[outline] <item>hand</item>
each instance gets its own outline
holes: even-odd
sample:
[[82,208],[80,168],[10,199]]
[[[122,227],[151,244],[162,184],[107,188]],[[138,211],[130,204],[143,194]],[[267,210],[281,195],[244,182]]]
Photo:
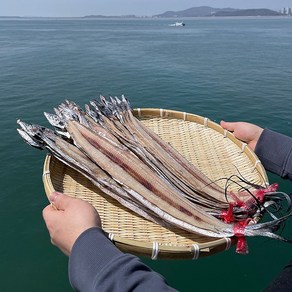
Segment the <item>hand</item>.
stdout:
[[81,233],[92,227],[101,227],[101,223],[99,215],[93,206],[86,202],[80,199],[76,199],[54,191],[50,197],[51,204],[44,208],[43,212],[43,216],[51,238],[51,242],[55,245],[67,255],[70,255],[73,245]]
[[233,132],[234,136],[240,140],[247,143],[249,147],[253,150],[255,150],[256,145],[261,134],[262,134],[263,130],[262,128],[256,125],[250,123],[242,122],[229,122],[221,121],[220,124],[223,128],[229,130],[227,131]]

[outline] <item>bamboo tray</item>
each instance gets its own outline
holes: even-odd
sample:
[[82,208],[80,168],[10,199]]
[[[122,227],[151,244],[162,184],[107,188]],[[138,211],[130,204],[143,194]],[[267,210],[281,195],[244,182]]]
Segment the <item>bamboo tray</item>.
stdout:
[[[84,199],[93,205],[98,211],[101,217],[104,230],[117,247],[123,251],[138,255],[148,256],[154,259],[196,259],[200,257],[207,256],[226,250],[236,241],[232,238],[210,238],[187,232],[178,228],[167,229],[146,220],[125,208],[102,192],[88,180],[76,171],[65,165],[49,154],[44,161],[43,183],[48,197],[53,190],[63,192],[73,197]],[[161,138],[168,142],[211,179],[215,181],[219,179],[218,184],[224,187],[225,181],[220,179],[229,177],[235,174],[239,174],[249,181],[264,186],[268,184],[266,172],[257,157],[246,144],[237,139],[229,132],[225,130],[219,125],[206,118],[197,115],[169,110],[144,108],[134,110],[134,115],[148,127],[155,131]],[[239,188],[234,184],[230,188],[235,191]]]

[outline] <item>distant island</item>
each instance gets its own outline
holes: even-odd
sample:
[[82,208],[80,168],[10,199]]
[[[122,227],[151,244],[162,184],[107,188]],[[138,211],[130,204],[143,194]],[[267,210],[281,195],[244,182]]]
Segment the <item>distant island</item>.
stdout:
[[[289,14],[268,9],[264,8],[258,9],[245,9],[223,8],[214,8],[207,6],[200,6],[178,11],[167,11],[161,14],[150,16],[144,16],[144,18],[176,18],[199,17],[234,17],[239,16],[243,17],[254,16],[280,16],[289,15]],[[132,15],[118,16],[114,16],[92,15],[87,16],[83,16],[86,18],[109,18],[113,17],[126,18],[142,18],[139,16]]]
[[195,7],[184,10],[178,11],[168,11],[161,14],[155,15],[152,17],[163,18],[171,18],[194,17],[224,17],[231,16],[229,17],[238,16],[279,16],[283,15],[282,13],[268,9],[263,8],[261,9],[245,9],[223,8],[214,8],[206,6],[202,6],[200,7]]

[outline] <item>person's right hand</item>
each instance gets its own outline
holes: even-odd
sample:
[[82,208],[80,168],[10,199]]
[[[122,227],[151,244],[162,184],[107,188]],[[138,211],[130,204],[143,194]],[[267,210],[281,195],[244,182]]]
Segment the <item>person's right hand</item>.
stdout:
[[250,123],[242,122],[229,122],[221,121],[220,123],[221,127],[222,127],[233,133],[235,137],[244,142],[253,150],[255,150],[256,145],[261,134],[262,134],[263,130],[262,128],[256,125]]
[[43,216],[51,238],[51,242],[67,255],[70,255],[73,246],[76,240],[82,232],[92,227],[101,227],[101,221],[98,213],[92,205],[80,199],[76,199],[54,191],[50,197],[51,204],[44,208],[43,212]]

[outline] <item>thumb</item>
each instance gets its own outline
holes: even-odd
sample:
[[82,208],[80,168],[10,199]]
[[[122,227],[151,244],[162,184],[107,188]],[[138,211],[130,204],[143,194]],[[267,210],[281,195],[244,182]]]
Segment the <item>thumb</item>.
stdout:
[[50,201],[56,209],[61,210],[65,210],[66,208],[69,204],[71,202],[72,198],[62,193],[58,192],[54,192],[49,196]]
[[235,128],[236,123],[232,122],[225,122],[223,119],[220,123],[221,127],[231,132],[232,132],[236,129]]

